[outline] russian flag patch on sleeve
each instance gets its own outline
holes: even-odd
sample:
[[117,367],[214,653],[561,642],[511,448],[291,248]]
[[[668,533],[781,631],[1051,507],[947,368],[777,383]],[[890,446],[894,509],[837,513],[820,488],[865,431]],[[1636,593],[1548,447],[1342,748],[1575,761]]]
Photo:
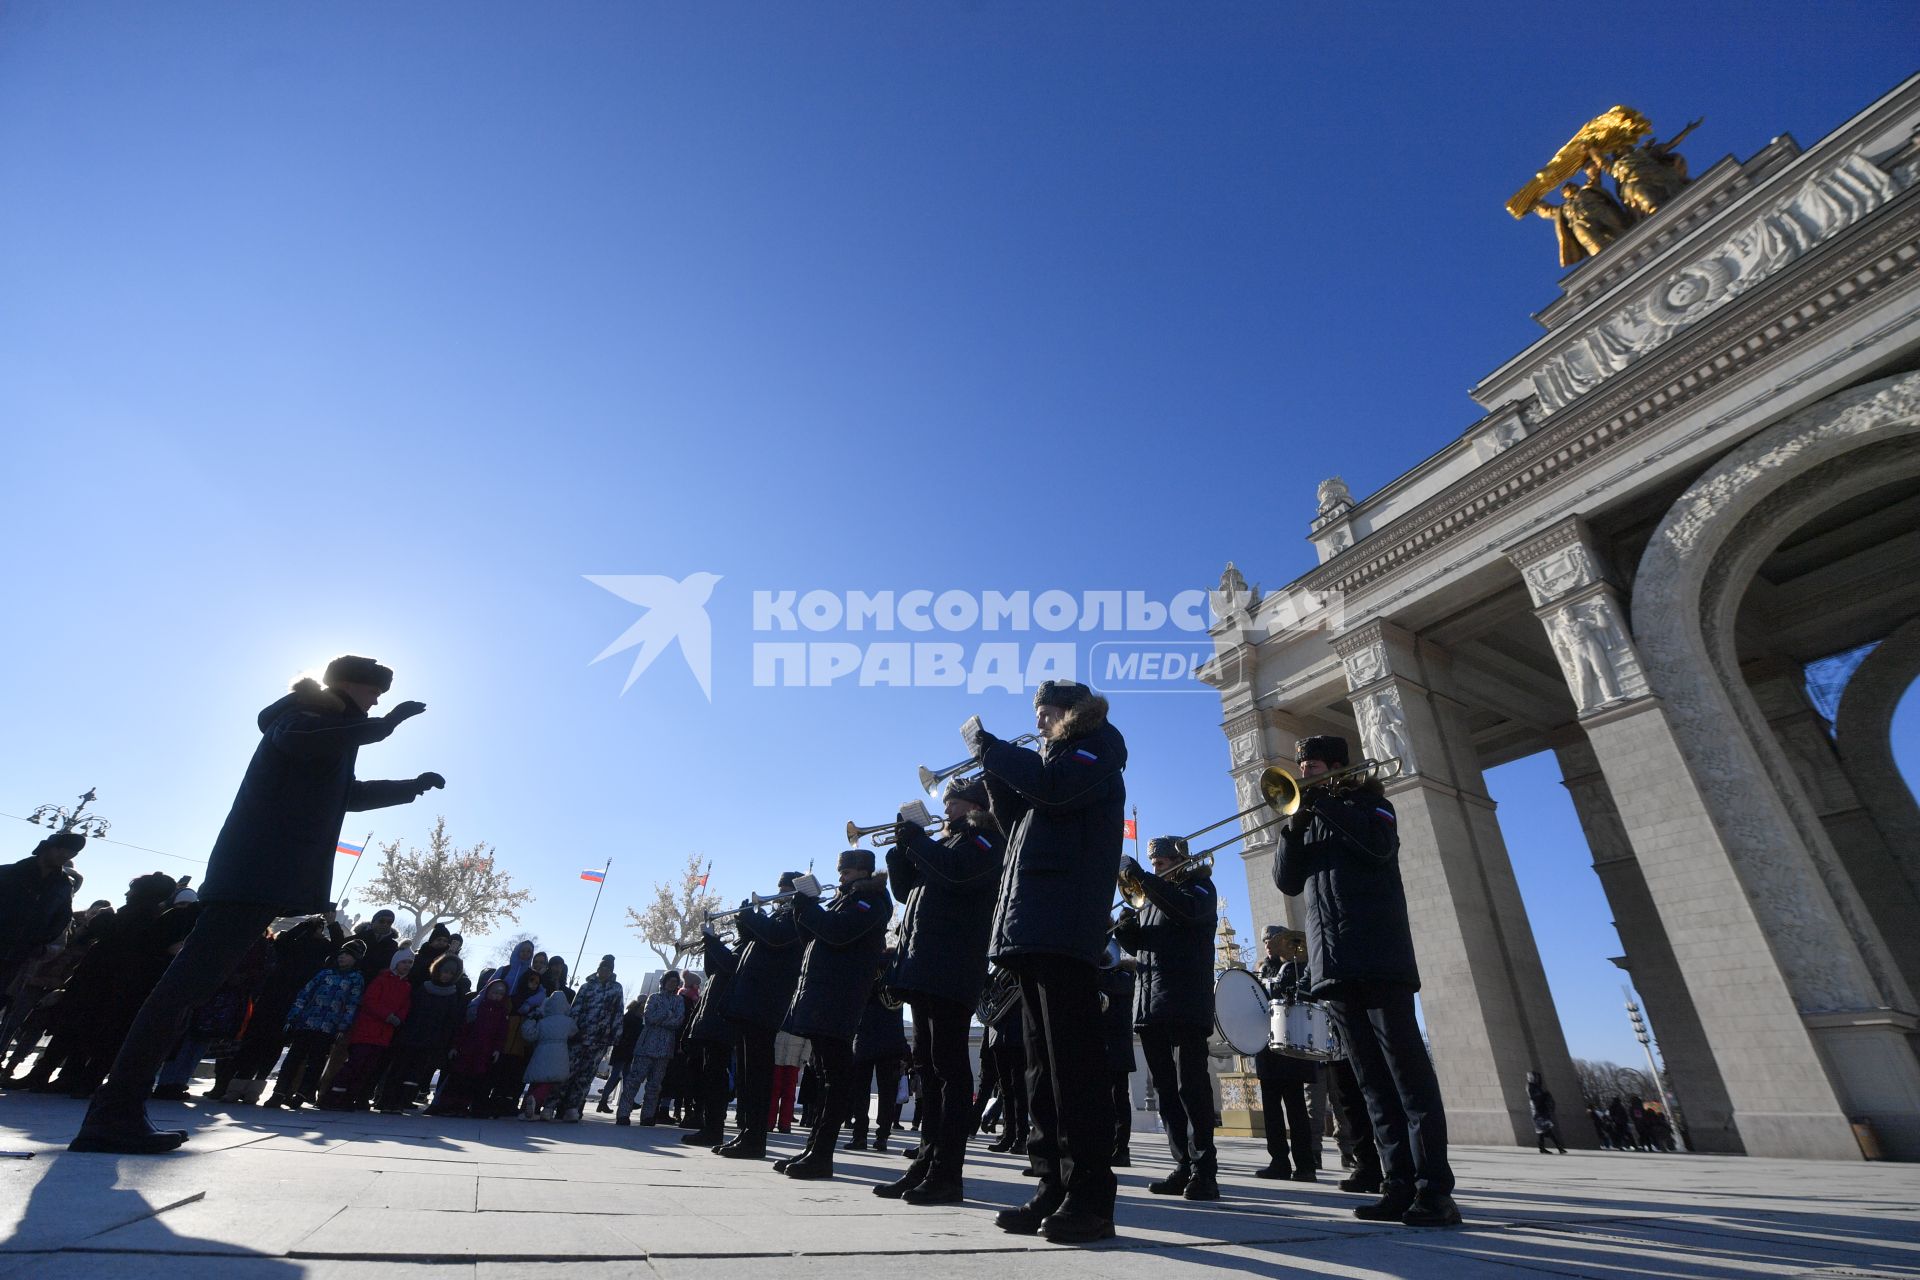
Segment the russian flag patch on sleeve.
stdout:
[[1074,753],[1076,757],[1087,762],[1097,762],[1098,758],[1096,754],[1084,748],[1077,748]]
[[1378,807],[1375,812],[1379,817],[1386,821],[1397,825],[1397,820],[1395,814],[1391,811],[1383,807]]

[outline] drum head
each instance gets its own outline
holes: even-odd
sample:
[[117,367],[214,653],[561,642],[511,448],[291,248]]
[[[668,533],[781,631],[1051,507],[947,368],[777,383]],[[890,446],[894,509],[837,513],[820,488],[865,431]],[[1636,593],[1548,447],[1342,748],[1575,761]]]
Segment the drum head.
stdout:
[[1253,1055],[1267,1049],[1269,1037],[1269,1011],[1267,998],[1257,979],[1245,969],[1228,969],[1218,977],[1214,991],[1215,1023],[1221,1036],[1238,1054]]

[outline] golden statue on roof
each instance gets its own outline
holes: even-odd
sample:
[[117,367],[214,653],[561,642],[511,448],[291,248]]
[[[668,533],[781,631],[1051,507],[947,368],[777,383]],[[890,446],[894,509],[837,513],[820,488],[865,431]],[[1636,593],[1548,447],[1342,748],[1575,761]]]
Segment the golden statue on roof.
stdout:
[[[1685,160],[1673,148],[1702,121],[1695,120],[1666,142],[1646,141],[1654,131],[1645,117],[1631,108],[1617,105],[1583,125],[1540,171],[1505,204],[1509,213],[1518,220],[1531,213],[1555,222],[1563,268],[1599,253],[1642,218],[1650,217],[1675,197],[1689,181]],[[1543,197],[1558,184],[1561,202],[1549,203]],[[1616,190],[1610,193],[1600,181],[1603,176],[1613,177]],[[1576,174],[1585,174],[1581,182],[1572,181]]]

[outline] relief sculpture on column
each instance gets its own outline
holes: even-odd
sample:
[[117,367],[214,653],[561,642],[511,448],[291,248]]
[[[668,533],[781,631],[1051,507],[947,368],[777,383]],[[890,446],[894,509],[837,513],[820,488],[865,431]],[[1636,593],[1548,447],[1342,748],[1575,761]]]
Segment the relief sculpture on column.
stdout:
[[1547,629],[1581,715],[1647,692],[1647,685],[1610,599],[1602,596],[1571,603],[1548,617]]

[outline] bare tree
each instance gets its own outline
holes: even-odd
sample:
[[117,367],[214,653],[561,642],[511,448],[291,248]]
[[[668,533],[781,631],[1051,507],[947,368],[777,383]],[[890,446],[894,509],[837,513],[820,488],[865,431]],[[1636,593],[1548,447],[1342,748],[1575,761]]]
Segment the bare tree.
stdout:
[[1612,1099],[1633,1096],[1658,1098],[1658,1094],[1645,1071],[1609,1061],[1574,1059],[1573,1064],[1581,1088],[1583,1105],[1589,1110],[1603,1107]]
[[497,869],[493,847],[482,842],[464,850],[454,849],[441,815],[428,837],[428,847],[424,852],[409,846],[403,854],[398,840],[381,845],[382,870],[363,890],[364,898],[404,910],[414,917],[410,938],[417,944],[437,924],[460,924],[469,932],[484,934],[500,921],[518,922],[518,911],[532,899],[531,890],[515,889],[510,875]]
[[708,875],[701,869],[700,855],[690,854],[679,881],[656,883],[654,900],[643,911],[627,907],[627,927],[638,933],[668,969],[680,969],[687,957],[700,950],[701,930],[707,912],[718,907],[719,897],[707,890]]

